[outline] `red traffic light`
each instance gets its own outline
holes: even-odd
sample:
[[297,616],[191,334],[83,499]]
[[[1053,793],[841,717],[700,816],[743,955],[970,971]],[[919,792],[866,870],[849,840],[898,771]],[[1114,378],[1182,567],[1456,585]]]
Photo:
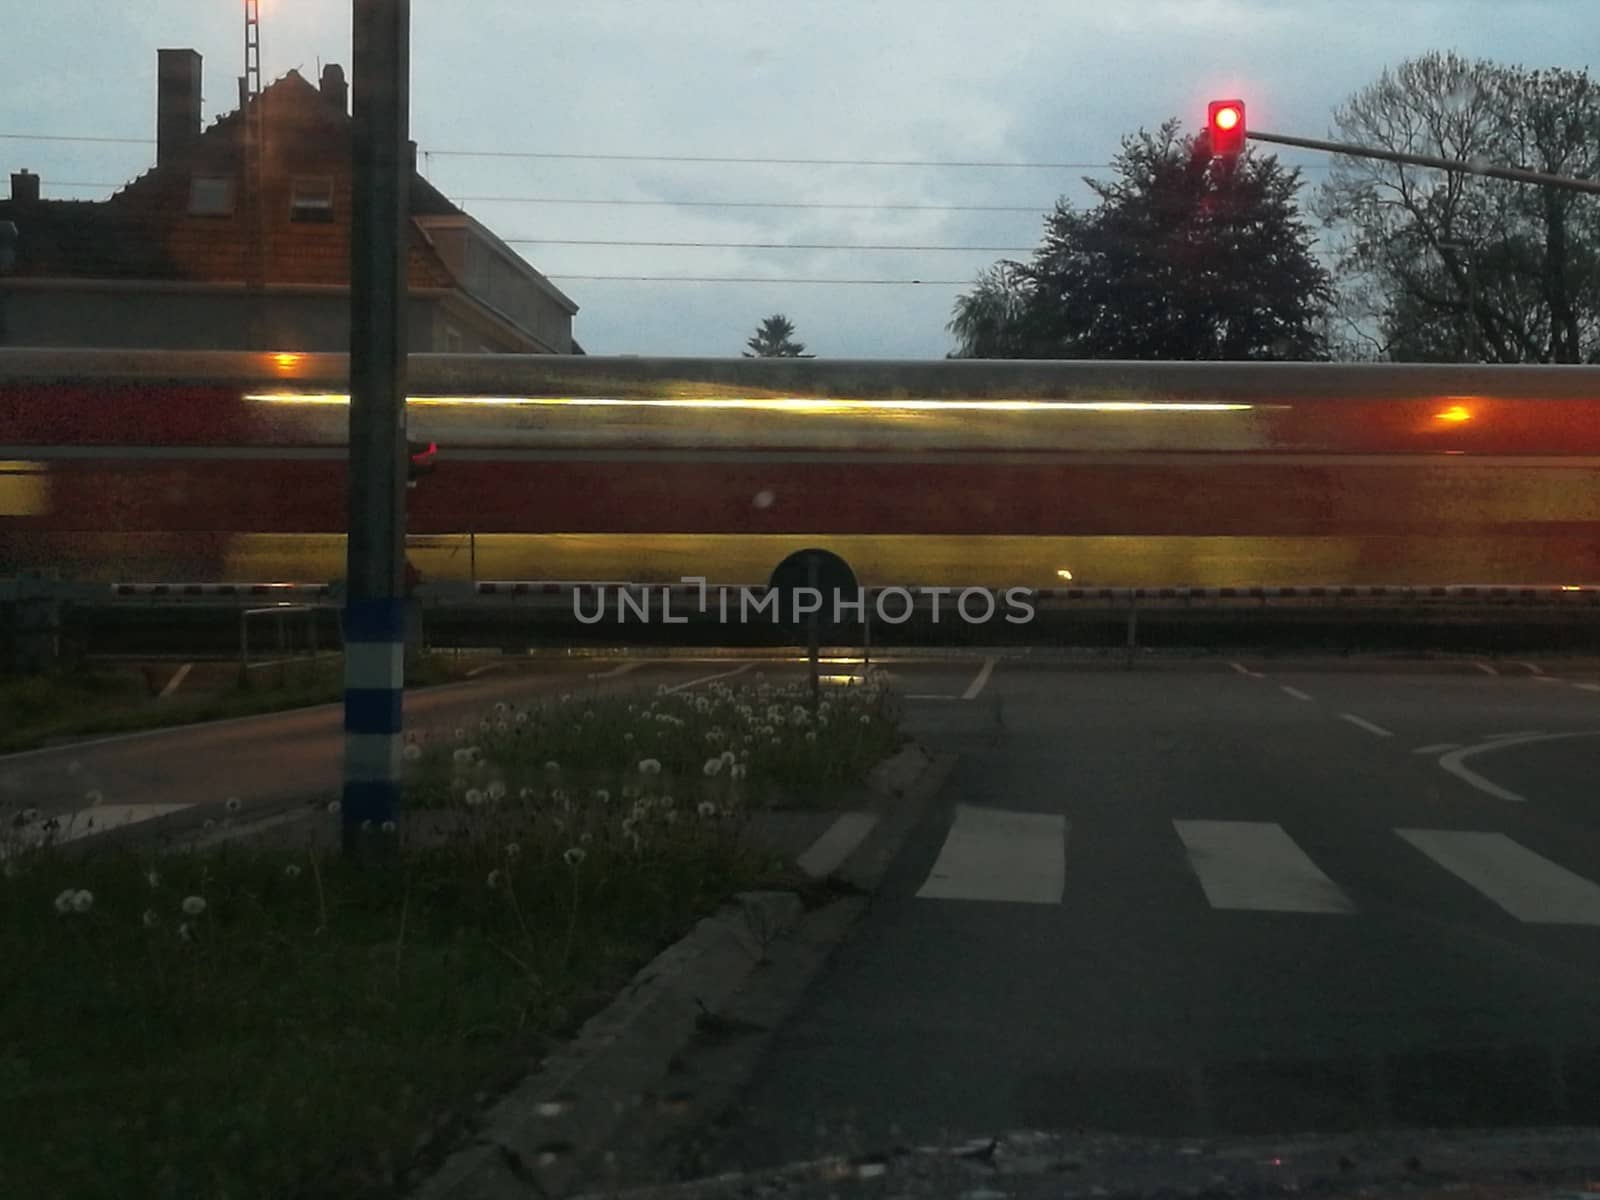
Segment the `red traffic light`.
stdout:
[[1244,150],[1246,138],[1245,106],[1243,100],[1215,100],[1208,104],[1207,125],[1211,153],[1215,156],[1236,157]]
[[407,473],[407,487],[414,487],[417,480],[421,477],[432,472],[437,454],[437,443],[431,441],[425,444],[414,442],[407,443],[409,459]]

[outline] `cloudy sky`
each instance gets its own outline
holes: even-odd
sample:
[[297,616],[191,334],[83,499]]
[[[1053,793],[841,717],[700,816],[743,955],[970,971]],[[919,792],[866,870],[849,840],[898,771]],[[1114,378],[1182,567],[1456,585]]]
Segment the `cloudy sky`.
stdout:
[[[1120,135],[1176,115],[1192,126],[1211,96],[1244,96],[1254,127],[1324,137],[1332,106],[1402,57],[1436,48],[1530,65],[1581,67],[1594,39],[1594,0],[675,0],[413,0],[412,130],[431,181],[506,239],[522,252],[581,305],[576,332],[590,354],[733,355],[765,313],[787,312],[811,351],[830,357],[940,358],[952,345],[944,328],[962,284],[1004,251],[656,248],[553,244],[562,241],[731,242],[1027,248],[1037,243],[1042,215],[1059,195],[1082,200],[1081,177],[1114,155]],[[235,106],[242,63],[242,0],[50,0],[8,24],[0,56],[0,133],[6,168],[41,172],[47,197],[98,198],[151,164],[154,145],[21,140],[14,134],[153,138],[156,49],[188,45],[205,56],[205,122]],[[350,63],[349,0],[262,0],[264,73],[270,80],[294,68],[314,81],[320,62]],[[1034,164],[997,167],[674,162],[536,157],[567,154]],[[916,286],[806,282],[719,283],[600,281],[584,275],[757,277],[764,280],[925,280]],[[1289,153],[1313,183],[1323,175],[1319,156]],[[1022,211],[977,211],[877,206],[984,206]],[[708,207],[690,201],[808,207]],[[473,157],[481,151],[526,153],[527,157]],[[653,203],[538,203],[538,199]]]

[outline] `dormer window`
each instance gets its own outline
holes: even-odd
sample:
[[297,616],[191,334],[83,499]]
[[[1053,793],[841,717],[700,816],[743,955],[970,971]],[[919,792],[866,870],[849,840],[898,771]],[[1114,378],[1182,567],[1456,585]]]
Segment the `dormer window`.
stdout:
[[200,216],[223,216],[232,214],[234,210],[234,195],[233,178],[226,176],[196,175],[191,180],[189,204],[189,214]]
[[292,180],[290,220],[301,222],[331,222],[333,218],[333,180],[326,177],[297,177]]

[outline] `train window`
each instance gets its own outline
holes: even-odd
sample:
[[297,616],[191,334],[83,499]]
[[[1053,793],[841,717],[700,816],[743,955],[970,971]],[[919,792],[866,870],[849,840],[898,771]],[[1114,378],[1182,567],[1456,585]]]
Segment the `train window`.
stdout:
[[330,222],[333,217],[333,180],[326,177],[297,177],[292,181],[291,194],[291,220],[305,222]]
[[226,176],[215,176],[197,175],[191,180],[189,206],[189,214],[194,215],[230,215],[234,209],[234,197],[233,178]]

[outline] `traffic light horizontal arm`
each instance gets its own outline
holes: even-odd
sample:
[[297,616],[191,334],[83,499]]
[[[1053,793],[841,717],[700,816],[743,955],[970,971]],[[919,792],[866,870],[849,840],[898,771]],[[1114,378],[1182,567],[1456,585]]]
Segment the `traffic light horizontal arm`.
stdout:
[[1356,157],[1382,160],[1546,186],[1592,194],[1600,194],[1600,180],[1581,179],[1510,167],[1502,167],[1380,149],[1350,144],[1249,130],[1245,136],[1251,140],[1331,152]]

